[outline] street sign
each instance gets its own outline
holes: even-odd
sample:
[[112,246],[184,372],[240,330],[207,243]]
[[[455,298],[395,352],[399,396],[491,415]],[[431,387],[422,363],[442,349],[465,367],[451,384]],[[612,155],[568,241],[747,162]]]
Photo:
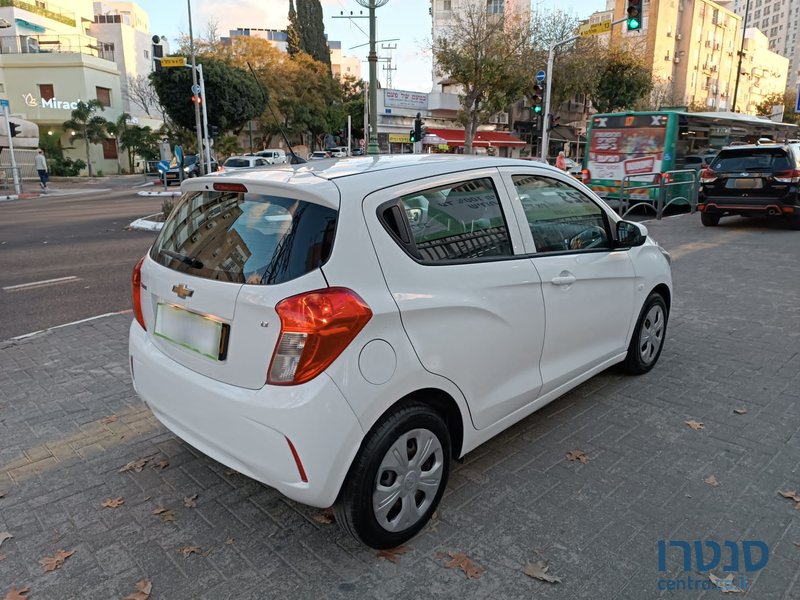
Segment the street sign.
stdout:
[[162,67],[166,68],[179,67],[186,67],[186,58],[182,56],[173,56],[171,57],[164,57],[160,59],[160,63]]
[[200,85],[196,84],[193,84],[191,88],[192,93],[196,95],[196,94],[200,94],[201,90],[201,89]]
[[612,21],[608,20],[597,23],[580,25],[579,34],[582,37],[586,37],[610,32]]
[[176,159],[178,163],[178,165],[183,165],[184,157],[183,152],[181,146],[176,144],[174,147],[174,154]]
[[0,107],[10,107],[10,105],[9,100],[5,99],[0,99]]
[[545,78],[546,78],[546,74],[544,70],[541,70],[537,72],[536,77],[536,81],[540,83],[544,82]]
[[169,162],[165,160],[162,160],[157,163],[157,170],[162,174],[169,170]]

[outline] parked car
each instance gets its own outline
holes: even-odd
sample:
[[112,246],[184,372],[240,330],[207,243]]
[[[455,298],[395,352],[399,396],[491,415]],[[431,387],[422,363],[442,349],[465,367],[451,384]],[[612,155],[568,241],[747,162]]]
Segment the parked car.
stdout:
[[693,169],[699,172],[709,167],[708,166],[718,154],[717,150],[711,151],[699,154],[688,155],[683,158],[681,169]]
[[356,147],[351,150],[351,156],[360,156],[365,155],[364,149],[360,147]]
[[672,294],[669,254],[648,236],[645,225],[624,221],[589,189],[556,168],[530,161],[445,154],[389,156],[224,173],[183,183],[182,195],[149,252],[136,265],[133,276],[133,314],[129,342],[132,385],[161,422],[195,448],[239,472],[272,486],[293,500],[320,508],[334,505],[337,522],[360,541],[377,549],[399,546],[424,528],[443,496],[451,462],[608,367],[620,362],[631,373],[644,374],[656,365],[664,343]]
[[314,151],[308,156],[308,160],[320,160],[328,158],[331,158],[331,154],[326,151]]
[[[187,179],[196,177],[200,175],[200,167],[198,155],[189,155],[184,157],[183,179]],[[180,183],[179,170],[176,160],[173,158],[170,164],[169,170],[165,172],[164,176],[168,185],[175,183]],[[211,158],[211,172],[216,172],[220,168],[215,158]]]
[[257,152],[256,155],[266,159],[272,164],[283,164],[287,162],[287,156],[284,150],[280,149],[268,149]]
[[221,170],[226,171],[230,171],[260,167],[265,167],[271,164],[268,159],[257,156],[248,156],[230,156],[223,164]]
[[332,157],[336,158],[340,158],[349,156],[348,148],[344,146],[336,147],[328,149],[328,151]]
[[793,229],[800,229],[800,143],[788,144],[769,144],[738,146],[723,148],[710,164],[709,168],[702,171],[698,205],[703,226],[717,226],[722,216],[733,215],[747,216],[759,214],[788,220]]

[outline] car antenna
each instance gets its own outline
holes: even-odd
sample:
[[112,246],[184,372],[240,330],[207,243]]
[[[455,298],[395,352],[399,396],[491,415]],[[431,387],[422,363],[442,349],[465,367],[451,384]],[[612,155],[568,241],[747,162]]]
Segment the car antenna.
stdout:
[[290,160],[290,164],[299,164],[306,163],[306,160],[295,154],[283,129],[279,121],[270,104],[268,94],[262,83],[258,78],[249,62],[246,62],[247,65],[261,91],[264,101],[277,125],[278,128],[291,156]]

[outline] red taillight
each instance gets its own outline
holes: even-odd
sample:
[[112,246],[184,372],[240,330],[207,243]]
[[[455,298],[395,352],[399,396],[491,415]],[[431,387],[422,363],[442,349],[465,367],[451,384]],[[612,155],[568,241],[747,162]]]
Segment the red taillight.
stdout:
[[788,171],[779,172],[774,174],[774,181],[782,183],[800,183],[800,170],[786,170]]
[[132,307],[134,316],[136,320],[146,332],[145,321],[143,315],[141,301],[141,270],[145,257],[142,257],[137,263],[133,271],[132,280]]
[[701,171],[700,179],[701,183],[705,184],[712,183],[717,180],[718,177],[714,171],[710,169],[705,169]]
[[268,373],[267,383],[277,385],[295,385],[311,380],[328,367],[350,343],[372,317],[372,311],[356,293],[346,288],[328,288],[298,295],[283,300],[276,305],[276,310],[281,320],[280,336],[272,357]]
[[294,459],[302,482],[307,483],[308,479],[305,470],[298,453],[296,449],[293,444],[289,438],[285,436],[285,438],[289,446],[292,455]]
[[589,169],[582,169],[581,173],[582,181],[584,184],[588,184],[591,180],[591,174]]
[[214,183],[213,187],[214,191],[225,192],[232,192],[247,193],[248,191],[245,185],[236,183],[220,183]]

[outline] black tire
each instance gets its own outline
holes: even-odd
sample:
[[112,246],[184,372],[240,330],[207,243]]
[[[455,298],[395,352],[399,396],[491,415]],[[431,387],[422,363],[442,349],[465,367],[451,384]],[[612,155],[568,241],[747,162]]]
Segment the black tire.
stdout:
[[721,215],[712,213],[702,212],[701,215],[701,221],[704,226],[717,226],[720,220]]
[[800,230],[800,215],[796,214],[788,216],[789,222],[789,228],[793,230]]
[[[447,483],[452,442],[444,419],[428,405],[418,402],[403,406],[390,413],[377,423],[367,435],[352,465],[334,506],[336,520],[345,531],[362,543],[376,549],[396,548],[413,537],[424,527],[439,504]],[[441,456],[434,454],[422,462],[421,469],[433,459],[429,472],[441,469],[438,487],[435,492],[423,493],[422,502],[415,495],[413,499],[403,496],[389,501],[387,515],[391,515],[399,503],[401,507],[395,515],[399,527],[402,522],[403,502],[413,502],[420,506],[430,502],[423,514],[417,520],[406,527],[392,531],[383,526],[377,519],[373,505],[373,495],[378,485],[379,468],[390,449],[403,435],[416,430],[433,434],[440,444]],[[418,480],[410,481],[407,475],[401,482],[401,475],[395,473],[395,480],[383,484],[392,486],[399,481],[398,495],[407,489],[412,492],[411,486]],[[413,460],[419,448],[411,448],[409,439],[406,446],[407,450],[406,460]],[[391,479],[391,474],[385,468],[380,474]]]
[[[622,365],[625,371],[632,374],[643,374],[648,372],[656,365],[662,350],[666,335],[668,320],[668,309],[662,296],[654,291],[646,300],[640,313],[628,349],[626,358]],[[657,348],[653,351],[653,343],[654,331],[658,326],[660,334]],[[654,315],[660,315],[660,322],[654,321]],[[645,338],[647,331],[652,333]]]

